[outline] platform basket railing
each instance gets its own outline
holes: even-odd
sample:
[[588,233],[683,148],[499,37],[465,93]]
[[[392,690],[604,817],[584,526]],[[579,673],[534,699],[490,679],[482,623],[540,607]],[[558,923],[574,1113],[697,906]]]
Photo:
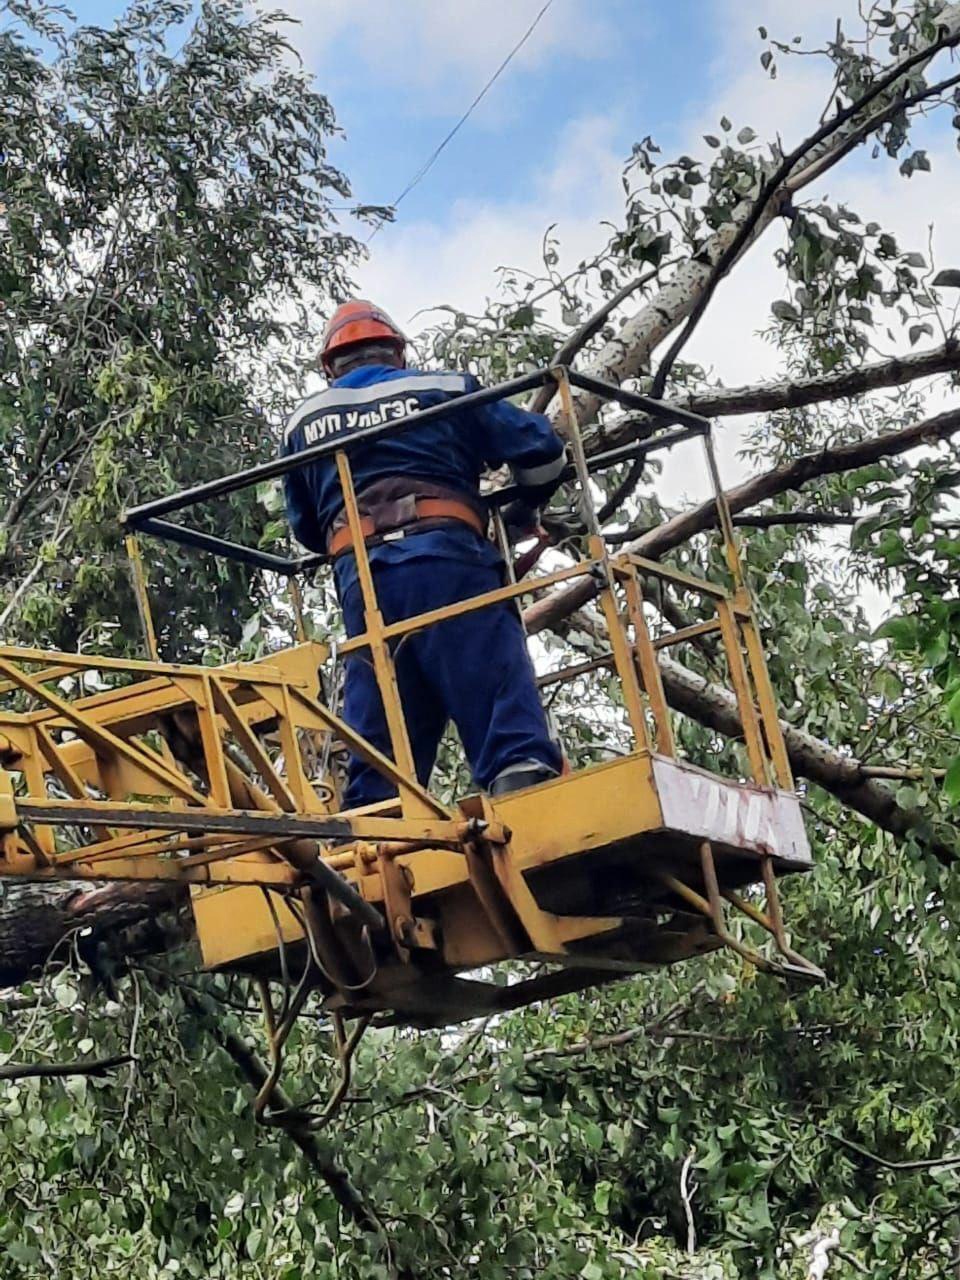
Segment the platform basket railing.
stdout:
[[[123,519],[128,535],[151,534],[294,578],[327,567],[326,556],[279,557],[168,521],[167,517],[327,457],[335,462],[353,539],[365,616],[365,631],[338,644],[341,656],[366,651],[376,670],[390,737],[389,755],[364,742],[324,701],[316,668],[326,649],[307,643],[251,663],[215,668],[0,648],[0,763],[17,822],[3,836],[8,873],[174,879],[196,884],[239,883],[290,884],[309,877],[373,922],[373,914],[338,872],[356,863],[358,842],[375,849],[459,848],[468,836],[462,815],[417,779],[394,663],[393,648],[403,637],[457,617],[586,579],[593,585],[609,647],[599,656],[539,677],[542,686],[576,679],[587,670],[607,665],[615,676],[633,750],[675,759],[678,749],[657,655],[674,646],[717,638],[737,702],[752,782],[789,790],[792,782],[775,703],[727,502],[717,472],[707,419],[558,366],[478,392],[391,424],[372,427],[130,510]],[[353,448],[384,433],[549,383],[558,391],[570,461],[564,475],[576,485],[587,550],[581,559],[425,614],[386,624],[380,611],[375,574],[363,539],[350,459]],[[696,439],[703,445],[729,581],[723,585],[628,551],[610,553],[593,501],[591,477],[602,469]],[[343,811],[333,779],[317,777],[308,744],[322,734],[366,759],[396,789],[396,800],[352,812]],[[660,428],[645,440],[587,458],[572,393],[576,387],[649,415]],[[653,580],[693,595],[713,616],[653,638],[645,611],[644,586]],[[88,695],[76,678],[72,695],[63,682],[95,668],[130,688]],[[517,491],[508,486],[486,496],[495,520]],[[141,611],[149,618],[148,577],[137,561]]]

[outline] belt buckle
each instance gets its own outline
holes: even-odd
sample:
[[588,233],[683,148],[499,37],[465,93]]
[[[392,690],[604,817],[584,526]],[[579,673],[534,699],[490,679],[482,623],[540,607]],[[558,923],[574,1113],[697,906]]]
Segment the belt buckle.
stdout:
[[393,542],[401,540],[406,537],[407,531],[404,527],[387,531],[379,535],[379,539],[381,543]]

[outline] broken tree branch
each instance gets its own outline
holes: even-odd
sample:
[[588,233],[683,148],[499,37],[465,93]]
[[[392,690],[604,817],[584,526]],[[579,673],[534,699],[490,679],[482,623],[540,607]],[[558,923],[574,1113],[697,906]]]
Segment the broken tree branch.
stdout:
[[[701,319],[719,284],[751,241],[771,207],[777,205],[783,195],[797,190],[837,162],[873,130],[885,122],[892,110],[915,104],[951,85],[953,81],[946,81],[910,96],[898,94],[865,124],[861,117],[868,106],[880,98],[910,71],[926,63],[937,53],[960,43],[960,33],[940,22],[938,39],[899,61],[894,67],[875,81],[856,101],[841,109],[814,133],[786,155],[761,187],[736,234],[717,259],[683,327],[660,362],[654,380],[651,393],[655,399],[662,397],[668,376],[677,358]],[[813,156],[805,172],[794,174],[797,164]],[[844,137],[842,132],[847,125],[851,126]],[[823,155],[814,154],[823,146]]]
[[[741,229],[755,206],[748,200],[736,208],[729,222],[717,230],[691,257],[681,264],[658,292],[628,320],[619,332],[605,345],[587,372],[608,381],[620,382],[638,375],[649,362],[653,351],[692,313],[721,259],[727,257],[724,273],[732,267],[733,255],[728,252],[734,242],[739,243],[738,256],[755,241],[776,215],[778,200],[769,200],[748,236],[741,235]],[[948,4],[937,16],[937,36],[898,62],[875,82],[870,91],[875,97],[913,69],[922,65],[942,49],[960,40],[960,3]],[[856,117],[839,127],[834,116],[830,135],[809,153],[810,141],[803,145],[808,168],[792,175],[787,185],[789,194],[794,192],[846,155],[845,144],[858,125]],[[577,396],[577,411],[581,424],[593,421],[600,403],[596,396],[585,394]],[[858,105],[861,112],[865,103],[862,97]]]
[[185,887],[159,882],[152,884],[117,882],[91,886],[87,881],[10,885],[0,907],[0,986],[16,986],[39,972],[51,953],[67,935],[75,935],[81,956],[109,939],[121,938],[124,955],[147,954],[186,939],[193,928],[186,908],[190,902]]
[[[601,329],[614,311],[635,292],[658,277],[665,268],[675,263],[661,264],[626,284],[600,307],[564,341],[555,354],[552,363],[556,365],[568,365]],[[556,391],[556,383],[549,382],[538,389],[529,406],[530,411],[544,414]]]

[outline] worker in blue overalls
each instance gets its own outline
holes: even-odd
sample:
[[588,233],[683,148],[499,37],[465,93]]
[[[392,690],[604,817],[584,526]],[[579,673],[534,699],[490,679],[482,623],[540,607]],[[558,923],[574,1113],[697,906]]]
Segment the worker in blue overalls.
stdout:
[[[486,536],[487,516],[478,483],[483,469],[509,463],[530,515],[521,524],[536,525],[536,509],[557,487],[565,461],[563,446],[546,417],[500,401],[381,435],[350,450],[351,467],[380,608],[387,624],[493,590],[504,583],[501,554]],[[427,784],[447,720],[457,726],[476,785],[495,795],[543,782],[561,771],[561,754],[549,731],[517,611],[511,603],[503,602],[433,626],[404,639],[394,652],[397,680],[418,775]],[[321,359],[330,387],[305,399],[287,422],[285,455],[372,423],[396,420],[479,388],[471,374],[417,371],[405,367],[405,336],[378,306],[356,299],[338,308],[325,329]],[[348,635],[365,631],[362,597],[334,458],[326,456],[285,476],[287,509],[294,534],[308,549],[330,553]],[[391,755],[388,731],[373,668],[366,654],[351,654],[347,660],[344,719],[383,754]],[[394,795],[389,781],[357,757],[351,757],[344,805],[350,809]]]

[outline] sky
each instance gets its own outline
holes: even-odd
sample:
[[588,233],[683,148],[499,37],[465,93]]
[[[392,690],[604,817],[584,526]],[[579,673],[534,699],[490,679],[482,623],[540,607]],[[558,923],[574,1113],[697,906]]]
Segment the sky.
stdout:
[[[816,127],[830,84],[820,60],[808,57],[778,58],[778,80],[771,82],[760,67],[760,25],[787,42],[799,35],[805,50],[825,43],[840,17],[856,31],[856,0],[554,0],[528,40],[426,176],[400,204],[396,221],[375,235],[357,284],[413,333],[431,321],[424,309],[444,302],[475,313],[495,290],[499,265],[536,269],[545,228],[554,222],[568,267],[597,251],[607,237],[604,220],[619,220],[623,206],[621,170],[634,142],[651,134],[666,156],[705,154],[704,133],[718,133],[721,115],[790,146]],[[332,158],[349,176],[358,201],[392,204],[544,7],[539,0],[276,0],[295,19],[289,39],[334,106],[344,136],[332,146]],[[858,152],[825,177],[817,194],[848,200],[866,220],[875,219],[900,236],[902,248],[927,252],[929,226],[937,266],[960,266],[960,221],[951,215],[960,197],[960,176],[954,139],[944,126],[928,126],[925,137],[935,172],[905,180],[889,160]],[[775,224],[722,287],[687,351],[729,386],[777,376],[778,354],[756,335],[769,322],[769,303],[784,293],[772,260],[783,229]],[[719,454],[727,483],[746,473],[736,451],[746,423],[740,419],[720,432]],[[123,10],[123,0],[73,0],[78,20],[106,25]],[[671,494],[682,485],[679,473],[665,477]]]
[[[787,41],[800,34],[805,49],[824,43],[840,15],[855,29],[857,0],[600,0],[553,0],[530,38],[426,176],[401,203],[396,223],[384,226],[374,238],[357,283],[413,331],[430,320],[417,313],[441,302],[474,312],[495,289],[498,265],[536,268],[545,227],[555,222],[565,262],[572,265],[601,246],[607,233],[601,223],[622,214],[621,170],[634,142],[651,134],[666,156],[705,154],[704,132],[718,133],[721,116],[756,129],[762,140],[779,132],[786,144],[797,141],[815,126],[827,94],[827,71],[812,57],[780,58],[778,80],[770,82],[760,67],[760,25]],[[348,174],[358,201],[392,204],[541,10],[541,0],[275,0],[295,20],[289,39],[335,108],[344,136],[333,143],[332,158]],[[776,368],[776,354],[754,338],[779,292],[771,258],[782,229],[776,226],[724,286],[690,352],[728,383],[757,380]],[[941,129],[930,151],[939,172],[903,180],[892,163],[857,154],[823,181],[823,194],[848,198],[863,213],[908,236],[911,246],[925,250],[933,182],[941,198],[960,186],[953,140]],[[72,0],[77,20],[107,25],[124,7],[123,0]],[[949,224],[950,199],[936,233],[941,266],[960,262],[960,231]]]

